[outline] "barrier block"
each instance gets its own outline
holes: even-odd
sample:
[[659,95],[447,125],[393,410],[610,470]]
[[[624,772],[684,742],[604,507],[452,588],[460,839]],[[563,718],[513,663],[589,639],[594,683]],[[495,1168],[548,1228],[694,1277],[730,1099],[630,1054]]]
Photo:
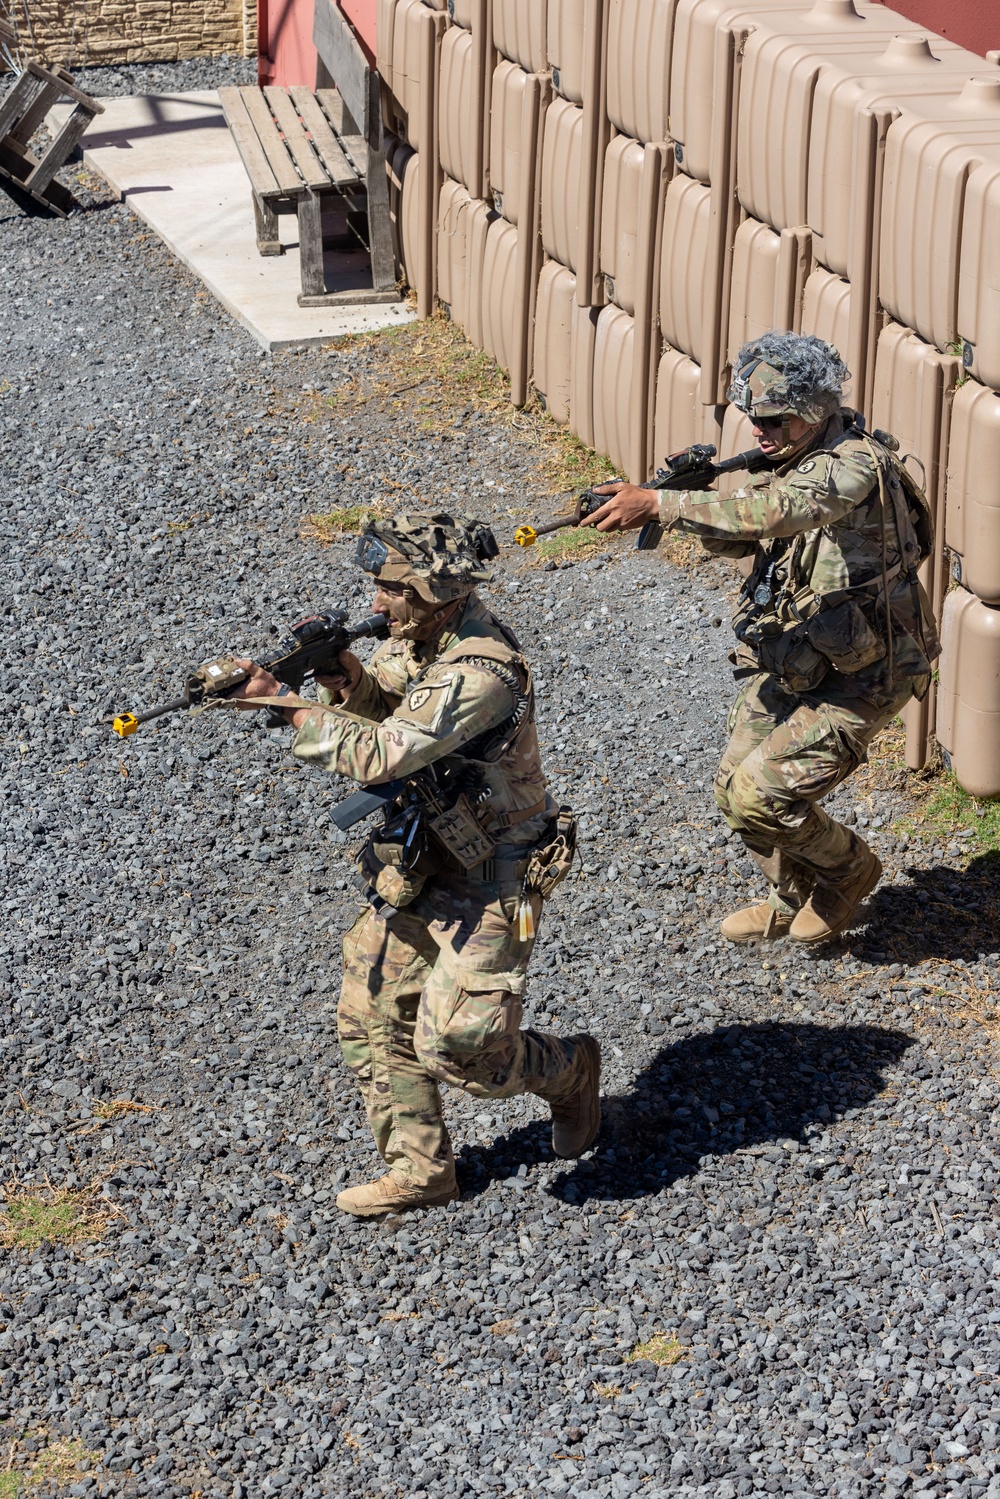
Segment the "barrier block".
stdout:
[[961,785],[972,795],[985,798],[1000,796],[1000,609],[991,607],[961,588],[950,593],[944,605],[937,738],[951,756],[953,768]]
[[728,344],[728,358],[731,363],[742,344],[773,329],[801,332],[802,309],[805,287],[811,266],[811,233],[805,228],[787,229],[779,233],[749,218],[737,232],[734,245]]
[[956,390],[953,400],[946,480],[945,543],[960,560],[962,586],[992,605],[1000,605],[1000,396],[969,379]]
[[[817,267],[807,279],[803,295],[800,332],[822,338],[836,347],[853,373],[858,355],[852,354],[851,337],[851,286],[849,282],[822,267]],[[844,403],[849,406],[854,405],[854,383],[853,379],[844,386]]]
[[700,399],[702,377],[700,367],[682,352],[668,347],[661,354],[656,374],[653,438],[653,464],[658,467],[666,457],[696,443],[706,442],[718,446],[721,434],[717,407],[703,405]]
[[959,267],[957,325],[963,348],[963,363],[977,379],[995,390],[1000,390],[1000,146],[990,151],[992,159],[979,166],[968,178]]
[[[599,89],[604,49],[604,0],[547,0],[548,64],[552,71],[554,91],[561,97],[579,105],[588,102],[588,97]],[[539,5],[544,5],[546,0],[538,0]]]
[[956,99],[909,99],[887,131],[880,219],[879,298],[889,313],[944,351],[958,340],[958,297],[959,269],[969,180],[981,167],[997,160],[1000,149],[1000,80],[971,79]]
[[493,31],[495,48],[503,58],[512,61],[527,72],[541,73],[547,69],[547,6],[544,0],[493,0]]
[[658,223],[665,186],[666,148],[662,145],[643,145],[625,136],[617,136],[608,147],[605,160],[600,247],[600,265],[606,280],[606,296],[633,316],[641,304],[656,306],[657,261],[657,232],[649,227]]
[[[813,91],[809,129],[807,222],[814,233],[814,253],[824,266],[849,279],[857,277],[865,251],[863,239],[872,234],[876,201],[881,190],[881,163],[888,126],[913,97],[957,99],[969,78],[979,75],[1000,82],[996,66],[939,37],[930,38],[917,31],[894,36],[882,53],[861,59],[856,53],[825,57]],[[874,129],[865,117],[875,115],[883,122],[881,129]]]
[[614,128],[644,144],[667,141],[668,135],[669,93],[675,0],[608,0],[607,43],[607,114]]
[[584,175],[585,111],[582,107],[558,97],[552,101],[545,115],[541,178],[541,217],[543,246],[547,255],[565,265],[575,274],[580,263],[581,232],[583,224],[592,221],[595,215],[595,180],[592,172],[588,178]]
[[510,223],[517,224],[526,204],[533,210],[538,176],[543,124],[552,86],[544,75],[529,74],[514,63],[504,60],[497,65],[493,75],[489,158],[491,188],[496,208]]
[[439,203],[437,263],[437,293],[452,319],[478,347],[483,345],[481,291],[487,232],[492,215],[485,202],[472,198],[464,186],[446,178],[441,188]]
[[720,234],[720,226],[713,212],[712,188],[682,174],[675,174],[667,189],[665,202],[659,274],[659,302],[661,331],[667,345],[686,354],[700,366],[709,356],[709,349],[717,350],[721,341],[719,326],[707,326],[713,310],[707,303],[708,269],[713,260],[718,258],[719,246],[714,257],[710,252],[713,233]]
[[490,136],[489,114],[494,56],[489,0],[469,0],[470,28],[456,24],[446,32],[441,45],[438,103],[438,129],[440,164],[445,173],[465,186],[476,197],[485,197],[489,188],[488,151]]
[[[884,6],[846,0],[819,0],[808,12],[757,13],[755,29],[747,41],[743,58],[739,108],[737,178],[740,201],[751,215],[780,229],[807,223],[810,156],[818,182],[830,168],[829,153],[840,145],[834,132],[812,137],[811,126],[814,94],[822,74],[829,69],[843,78],[878,69],[880,60],[887,70],[895,66],[901,83],[905,75],[904,64],[884,55],[895,36],[904,58],[909,54],[903,34],[920,32],[915,24]],[[962,51],[942,41],[938,50]],[[934,69],[934,60],[928,57],[926,67]]]
[[[684,172],[705,183],[719,180],[719,159],[713,164],[713,151],[729,150],[739,92],[737,81],[743,44],[757,14],[751,5],[733,4],[733,0],[676,0],[669,88],[670,135],[675,143],[676,161]],[[770,10],[806,11],[813,0],[771,0]]]
[[593,373],[598,309],[581,308],[577,302],[575,279],[569,269],[550,259],[542,268],[537,291],[534,328],[533,383],[547,411],[561,425],[569,424],[577,436],[590,446],[593,442]]

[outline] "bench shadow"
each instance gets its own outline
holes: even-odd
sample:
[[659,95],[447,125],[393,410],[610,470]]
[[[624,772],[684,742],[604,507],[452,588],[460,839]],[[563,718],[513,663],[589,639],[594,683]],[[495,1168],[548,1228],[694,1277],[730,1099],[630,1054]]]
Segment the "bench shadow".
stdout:
[[[876,1099],[886,1087],[884,1072],[898,1063],[914,1040],[902,1032],[864,1025],[827,1026],[776,1022],[731,1025],[690,1036],[660,1050],[637,1077],[629,1092],[605,1097],[603,1127],[591,1158],[568,1164],[549,1190],[568,1202],[629,1199],[660,1192],[678,1180],[697,1174],[700,1159],[788,1139],[802,1140],[807,1125],[826,1125]],[[481,1189],[492,1180],[511,1177],[519,1166],[553,1161],[548,1121],[537,1121],[483,1148],[465,1147],[457,1156],[462,1188]]]
[[858,958],[915,964],[928,959],[957,959],[974,962],[981,953],[996,952],[1000,946],[1000,853],[992,852],[974,857],[964,871],[942,865],[906,869],[910,884],[881,884],[868,903],[866,930],[841,942]]

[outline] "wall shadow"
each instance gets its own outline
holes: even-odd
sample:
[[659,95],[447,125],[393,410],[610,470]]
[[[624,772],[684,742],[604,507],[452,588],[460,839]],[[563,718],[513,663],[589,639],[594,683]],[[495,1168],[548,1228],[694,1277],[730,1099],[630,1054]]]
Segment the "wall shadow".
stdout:
[[937,864],[929,868],[908,867],[909,884],[881,884],[868,903],[868,925],[865,931],[840,942],[859,958],[889,954],[892,960],[912,965],[933,958],[975,961],[980,953],[1000,951],[1000,853],[992,852],[974,857],[964,871]]
[[[898,1063],[914,1040],[901,1032],[863,1025],[825,1026],[815,1024],[762,1023],[732,1025],[690,1036],[662,1049],[637,1077],[628,1093],[604,1097],[604,1123],[592,1158],[567,1164],[550,1191],[566,1201],[615,1200],[653,1194],[696,1172],[701,1156],[725,1156],[748,1146],[773,1144],[782,1139],[801,1139],[808,1124],[826,1124],[876,1099],[886,1086],[884,1071]],[[549,1123],[541,1120],[483,1148],[464,1147],[457,1158],[461,1186],[479,1190],[491,1180],[510,1177],[520,1163],[552,1162]]]

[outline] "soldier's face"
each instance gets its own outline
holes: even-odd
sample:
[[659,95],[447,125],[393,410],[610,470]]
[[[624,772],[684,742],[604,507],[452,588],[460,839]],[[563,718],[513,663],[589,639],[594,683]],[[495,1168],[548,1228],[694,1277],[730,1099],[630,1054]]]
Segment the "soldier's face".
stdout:
[[[809,423],[795,413],[785,418],[754,418],[752,430],[762,452],[768,457],[773,457],[784,450],[786,457],[794,456],[795,451],[805,447],[816,431],[816,425]],[[785,434],[787,422],[787,439]]]
[[373,611],[387,615],[390,622],[390,636],[398,639],[427,640],[433,638],[456,608],[456,603],[432,604],[421,598],[415,590],[400,582],[380,581],[373,604]]

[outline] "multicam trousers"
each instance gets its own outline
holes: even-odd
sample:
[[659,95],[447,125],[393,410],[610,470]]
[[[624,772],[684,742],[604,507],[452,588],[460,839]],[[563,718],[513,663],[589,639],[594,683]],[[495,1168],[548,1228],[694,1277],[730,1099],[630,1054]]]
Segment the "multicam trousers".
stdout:
[[[534,939],[520,941],[515,913],[520,894],[517,886],[487,887],[434,884],[411,905],[387,917],[366,908],[344,939],[344,977],[338,1014],[339,1036],[345,1060],[359,1082],[378,1151],[396,1176],[415,1186],[448,1189],[456,1183],[454,1161],[437,1083],[445,1082],[479,1098],[500,1098],[531,1091],[556,1099],[572,1077],[573,1045],[555,1037],[521,1028],[523,990]],[[531,896],[536,928],[541,916],[541,899]]]
[[770,907],[789,916],[799,909],[817,883],[834,886],[852,883],[867,857],[867,845],[857,835],[824,812],[818,803],[866,760],[868,746],[927,679],[906,680],[877,704],[851,694],[847,678],[823,682],[823,690],[795,697],[780,689],[774,676],[762,673],[749,679],[735,701],[727,722],[730,739],[716,776],[714,796],[730,827],[738,833],[770,884]]

